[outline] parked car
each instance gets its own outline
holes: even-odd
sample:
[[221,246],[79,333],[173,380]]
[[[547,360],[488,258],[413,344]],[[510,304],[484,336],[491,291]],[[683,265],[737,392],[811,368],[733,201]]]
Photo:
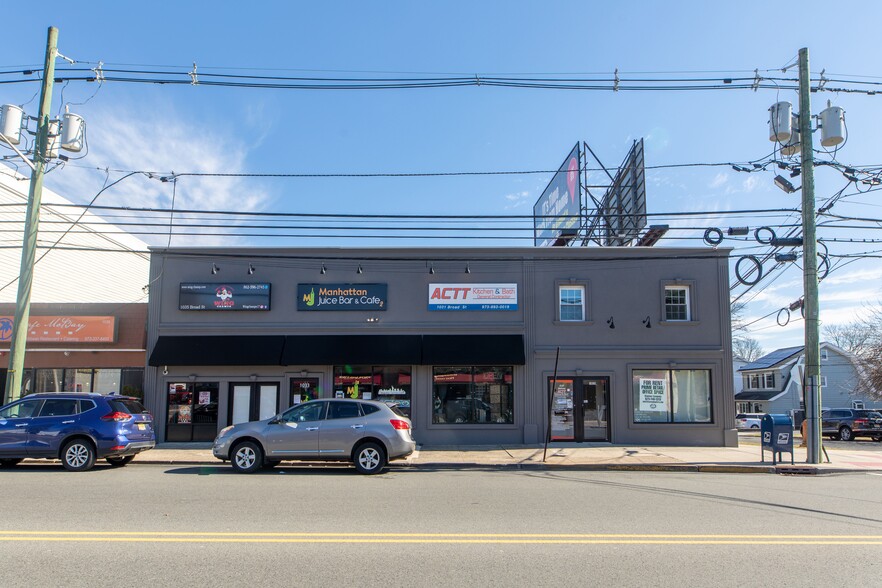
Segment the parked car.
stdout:
[[822,435],[835,440],[851,441],[860,436],[873,438],[877,442],[882,441],[882,415],[879,411],[858,409],[828,409],[821,412],[822,430]]
[[221,430],[214,443],[213,453],[219,460],[230,461],[235,472],[252,473],[263,467],[271,468],[283,461],[351,461],[360,474],[373,474],[381,472],[390,460],[405,458],[415,451],[411,421],[396,408],[378,401],[343,399],[311,400],[299,404],[272,418],[229,426]]
[[762,419],[764,415],[763,413],[741,413],[736,415],[735,419],[736,423],[736,428],[740,430],[760,429]]
[[138,453],[155,447],[155,436],[152,416],[135,397],[92,393],[36,393],[0,407],[0,467],[13,467],[25,458],[60,459],[66,470],[83,471],[91,469],[98,458],[104,458],[112,467],[126,466]]

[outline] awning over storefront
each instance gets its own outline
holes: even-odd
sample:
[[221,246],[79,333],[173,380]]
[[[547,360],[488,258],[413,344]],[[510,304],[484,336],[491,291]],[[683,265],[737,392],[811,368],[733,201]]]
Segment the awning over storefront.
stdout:
[[287,336],[281,361],[281,365],[354,365],[358,364],[377,365],[409,365],[420,364],[421,356],[420,335],[315,335],[313,336]]
[[523,365],[526,363],[523,335],[423,335],[423,343],[422,364],[427,365]]
[[152,366],[169,365],[175,366],[192,365],[279,365],[285,342],[285,336],[160,336],[150,356],[148,364]]
[[525,354],[523,335],[365,335],[213,336],[160,336],[148,362],[150,366],[219,365],[241,366],[246,365],[416,365],[525,365]]

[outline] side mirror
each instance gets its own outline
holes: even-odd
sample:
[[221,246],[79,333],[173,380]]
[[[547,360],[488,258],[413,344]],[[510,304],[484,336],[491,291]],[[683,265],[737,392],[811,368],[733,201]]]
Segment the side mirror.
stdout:
[[283,419],[282,415],[278,414],[267,423],[271,425],[278,424],[284,424],[285,420]]

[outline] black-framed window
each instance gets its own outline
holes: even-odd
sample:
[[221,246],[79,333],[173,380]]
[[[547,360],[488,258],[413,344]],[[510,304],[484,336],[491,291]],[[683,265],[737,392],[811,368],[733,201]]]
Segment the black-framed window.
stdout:
[[335,398],[348,398],[379,401],[395,405],[405,416],[410,417],[411,406],[412,374],[410,366],[334,366],[334,378],[333,393]]
[[633,370],[632,375],[633,397],[633,423],[713,423],[711,376],[711,371],[704,369],[657,369],[655,370]]
[[36,368],[27,372],[33,371],[32,379],[33,385],[28,381],[25,394],[40,392],[97,392],[103,394],[121,394],[143,399],[144,368]]
[[212,441],[217,434],[218,418],[219,382],[191,382],[189,383],[168,383],[166,441]]
[[512,424],[514,420],[513,366],[492,367],[476,366],[451,366],[449,367],[433,367],[433,394],[432,423],[440,424]]

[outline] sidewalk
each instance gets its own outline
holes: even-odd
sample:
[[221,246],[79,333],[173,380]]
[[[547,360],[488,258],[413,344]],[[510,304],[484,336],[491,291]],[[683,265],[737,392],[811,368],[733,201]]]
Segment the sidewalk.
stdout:
[[[776,467],[772,462],[772,452],[765,451],[765,464],[762,459],[758,436],[755,440],[742,438],[738,448],[716,447],[677,447],[629,446],[606,444],[551,443],[543,462],[544,445],[419,447],[417,452],[405,460],[394,461],[389,466],[394,469],[411,467],[422,469],[515,469],[605,471],[674,471],[738,473],[822,474],[852,472],[882,471],[882,450],[826,449],[831,463],[806,464],[806,448],[794,448],[794,464],[790,464],[790,455],[784,452]],[[132,464],[201,465],[223,465],[212,455],[210,443],[161,443],[154,449],[138,455]]]

